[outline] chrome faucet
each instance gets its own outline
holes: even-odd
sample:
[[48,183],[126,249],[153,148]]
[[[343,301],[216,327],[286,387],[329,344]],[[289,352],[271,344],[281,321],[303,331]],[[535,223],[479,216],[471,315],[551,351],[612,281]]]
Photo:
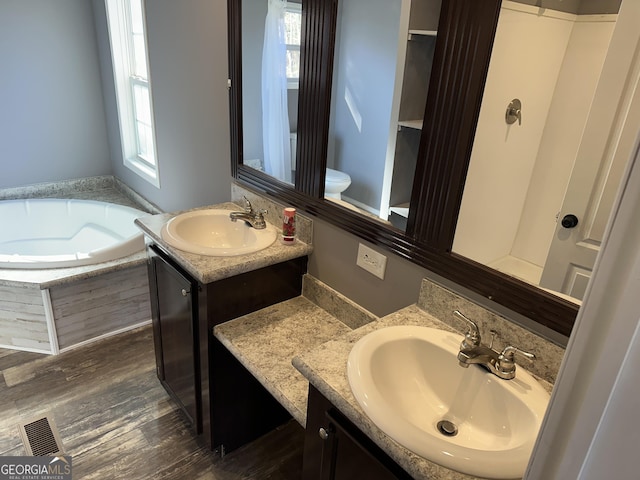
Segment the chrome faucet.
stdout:
[[252,227],[256,229],[266,229],[266,222],[263,215],[268,212],[264,210],[255,211],[250,202],[245,195],[244,200],[244,206],[242,211],[237,211],[231,212],[229,216],[232,222],[239,220],[243,220]]
[[530,361],[532,361],[536,358],[534,354],[526,352],[512,346],[508,346],[500,352],[493,349],[493,342],[495,338],[496,332],[492,330],[492,338],[491,342],[488,346],[481,343],[481,338],[478,325],[457,310],[453,314],[466,322],[468,329],[463,340],[462,340],[457,358],[460,366],[467,368],[471,365],[475,364],[483,367],[500,378],[507,380],[515,378],[516,372],[515,354],[518,354]]

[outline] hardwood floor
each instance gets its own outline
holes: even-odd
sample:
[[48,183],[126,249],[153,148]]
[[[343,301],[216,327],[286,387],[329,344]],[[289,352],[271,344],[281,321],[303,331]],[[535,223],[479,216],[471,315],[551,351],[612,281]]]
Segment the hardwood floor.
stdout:
[[67,454],[72,455],[74,479],[155,479],[222,480],[255,479],[293,480],[301,477],[304,431],[296,422],[292,421],[250,444],[229,454],[221,459],[199,443],[188,430],[186,422],[156,378],[151,326],[148,326],[55,357],[0,349],[0,455],[26,455],[18,430],[19,422],[49,413],[57,426]]

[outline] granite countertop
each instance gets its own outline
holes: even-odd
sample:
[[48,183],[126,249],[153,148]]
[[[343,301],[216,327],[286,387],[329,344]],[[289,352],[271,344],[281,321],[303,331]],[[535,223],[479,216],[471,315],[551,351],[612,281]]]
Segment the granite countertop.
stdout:
[[[168,253],[190,274],[197,280],[204,284],[261,268],[267,266],[308,255],[312,252],[312,246],[297,239],[293,245],[284,245],[277,240],[270,246],[263,250],[254,253],[236,256],[222,257],[205,256],[186,252],[170,246],[162,239],[161,230],[165,223],[182,212],[176,212],[167,214],[159,214],[138,218],[135,222],[144,233]],[[241,209],[236,204],[230,202],[192,209],[190,211],[214,208],[223,209],[231,211]]]
[[[463,335],[447,324],[442,322],[415,304],[405,308],[353,330],[322,308],[301,296],[235,319],[215,327],[214,334],[223,344],[293,416],[302,426],[306,425],[308,383],[312,384],[333,404],[403,468],[416,479],[442,480],[475,480],[479,478],[448,469],[413,453],[389,437],[374,424],[363,411],[352,394],[347,375],[347,360],[352,347],[359,339],[377,329],[400,325],[418,325],[450,331],[458,335]],[[534,375],[549,392],[553,388],[551,384]]]
[[479,478],[451,470],[431,462],[413,453],[396,442],[374,425],[358,404],[351,391],[347,376],[347,359],[354,344],[365,335],[380,328],[399,325],[417,325],[457,332],[449,326],[441,322],[417,306],[413,305],[400,310],[328,342],[310,351],[300,354],[293,359],[293,364],[323,395],[402,467],[416,479],[445,480],[469,480]]
[[291,361],[295,356],[312,349],[336,337],[351,331],[349,327],[302,296],[292,299],[227,322],[214,327],[214,334],[221,342],[293,416],[304,427],[306,423],[306,417],[308,390],[308,380],[292,366]]
[[444,480],[469,480],[478,478],[450,470],[428,461],[401,446],[376,427],[361,409],[351,392],[346,373],[347,358],[354,343],[365,335],[376,329],[397,325],[420,325],[455,331],[416,306],[410,306],[357,329],[353,330],[307,299],[301,296],[263,309],[214,327],[214,334],[221,342],[292,415],[302,426],[306,426],[306,414],[309,382],[313,385],[341,411],[409,473],[417,479]]

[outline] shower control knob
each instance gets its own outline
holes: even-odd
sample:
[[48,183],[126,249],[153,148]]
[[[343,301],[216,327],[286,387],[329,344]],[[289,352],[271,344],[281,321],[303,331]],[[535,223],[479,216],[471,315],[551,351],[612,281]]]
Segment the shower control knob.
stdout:
[[562,218],[561,223],[562,227],[569,229],[573,228],[577,226],[579,222],[578,218],[574,215],[573,214],[570,214],[566,215]]

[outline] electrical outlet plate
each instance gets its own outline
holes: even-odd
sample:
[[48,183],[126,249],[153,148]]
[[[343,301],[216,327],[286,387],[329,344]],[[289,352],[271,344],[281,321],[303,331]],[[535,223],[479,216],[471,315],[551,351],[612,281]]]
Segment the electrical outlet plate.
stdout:
[[381,279],[384,279],[386,267],[387,257],[360,243],[359,245],[356,264],[360,267]]

